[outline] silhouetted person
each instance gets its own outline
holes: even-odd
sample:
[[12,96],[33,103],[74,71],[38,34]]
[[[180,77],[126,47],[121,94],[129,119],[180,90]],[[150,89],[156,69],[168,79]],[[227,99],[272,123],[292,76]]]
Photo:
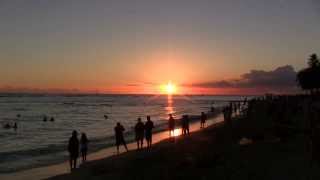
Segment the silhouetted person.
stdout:
[[183,135],[187,135],[188,134],[189,136],[189,116],[187,115],[183,115],[182,120],[182,133]]
[[145,124],[145,135],[147,143],[147,147],[150,148],[152,144],[152,130],[154,127],[154,125],[150,118],[150,116],[147,116],[147,122]]
[[212,105],[210,109],[212,113],[216,110],[215,109]]
[[225,131],[226,135],[225,137],[229,140],[231,140],[232,136],[232,120],[231,118],[232,110],[230,106],[227,107],[226,106],[223,110],[224,120]]
[[44,116],[43,121],[46,122],[47,120],[47,116]]
[[54,117],[51,117],[50,120],[52,122],[54,122],[55,121]]
[[141,118],[138,118],[138,121],[135,126],[135,133],[136,137],[137,147],[139,149],[143,147],[144,133],[144,129],[145,129],[144,125],[141,121]]
[[80,141],[80,149],[82,157],[82,162],[85,162],[87,158],[86,158],[88,150],[88,144],[89,142],[85,133],[82,133],[82,135]]
[[18,129],[17,123],[15,122],[13,127],[15,131]]
[[124,139],[123,133],[125,130],[125,128],[118,122],[115,128],[114,128],[116,140],[117,152],[119,155],[119,147],[122,143],[123,144],[127,152],[128,150],[126,143]]
[[70,161],[70,168],[71,170],[75,168],[76,168],[77,160],[77,159],[79,155],[79,141],[77,135],[78,135],[77,131],[74,130],[72,133],[72,136],[69,140],[68,149],[70,158],[69,163]]
[[201,112],[201,117],[200,128],[204,128],[205,126],[206,121],[207,119],[207,115],[203,112]]
[[169,114],[169,120],[168,124],[169,128],[168,126],[169,132],[169,136],[171,136],[171,133],[174,134],[175,124],[175,119],[174,119],[172,114]]
[[231,107],[225,107],[223,110],[224,120],[227,124],[231,124],[232,111]]

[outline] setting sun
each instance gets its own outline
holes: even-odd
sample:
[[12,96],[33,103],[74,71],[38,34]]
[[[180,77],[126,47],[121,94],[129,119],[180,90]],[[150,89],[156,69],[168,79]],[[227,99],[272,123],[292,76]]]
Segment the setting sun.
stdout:
[[171,82],[168,82],[168,83],[162,86],[161,87],[161,91],[166,94],[175,94],[177,91],[177,86]]

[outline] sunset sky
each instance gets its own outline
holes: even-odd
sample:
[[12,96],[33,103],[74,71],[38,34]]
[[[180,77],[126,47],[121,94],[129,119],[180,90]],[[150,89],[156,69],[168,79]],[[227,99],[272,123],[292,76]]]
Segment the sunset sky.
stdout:
[[184,94],[202,93],[219,94],[242,94],[273,92],[288,92],[295,89],[294,77],[296,72],[305,66],[309,55],[313,53],[320,53],[320,0],[314,0],[156,0],[0,0],[0,91],[21,91],[76,92],[127,93],[158,93],[161,85],[170,81],[177,85],[177,92]]

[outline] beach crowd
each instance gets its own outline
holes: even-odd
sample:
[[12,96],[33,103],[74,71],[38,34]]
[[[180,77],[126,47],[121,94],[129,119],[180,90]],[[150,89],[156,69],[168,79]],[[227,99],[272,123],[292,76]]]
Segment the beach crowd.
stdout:
[[[80,154],[81,154],[83,164],[87,159],[88,145],[89,141],[86,134],[83,132],[79,141],[78,136],[78,132],[74,130],[70,138],[68,143],[68,147],[70,167],[71,171],[77,167],[77,160]],[[139,117],[134,127],[135,136],[135,140],[137,144],[137,150],[143,149],[144,139],[147,143],[147,148],[151,148],[152,144],[152,140],[153,130],[155,127],[150,115],[145,118],[147,119],[145,123],[143,123],[141,118]],[[181,126],[182,135],[190,135],[189,123],[190,125],[190,119],[188,115],[183,115],[179,122],[177,119],[175,119],[173,114],[169,114],[168,123],[168,127],[169,137],[174,137],[175,135],[174,133],[176,129],[177,123],[178,121]],[[114,128],[115,138],[115,143],[117,151],[117,154],[119,154],[119,150],[121,145],[123,145],[126,151],[129,151],[126,141],[124,136],[125,128],[119,121]],[[200,119],[200,128],[205,128],[206,122],[208,117],[205,112],[201,112]]]

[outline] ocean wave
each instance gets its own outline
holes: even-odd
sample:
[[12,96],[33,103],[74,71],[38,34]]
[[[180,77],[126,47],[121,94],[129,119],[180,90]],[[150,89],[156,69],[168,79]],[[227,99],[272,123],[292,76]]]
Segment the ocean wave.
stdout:
[[64,102],[61,104],[65,105],[76,106],[88,106],[86,107],[92,106],[96,107],[97,106],[105,106],[110,107],[114,106],[112,104],[104,103],[83,103],[69,102]]
[[12,108],[13,111],[28,111],[30,109],[24,108]]

